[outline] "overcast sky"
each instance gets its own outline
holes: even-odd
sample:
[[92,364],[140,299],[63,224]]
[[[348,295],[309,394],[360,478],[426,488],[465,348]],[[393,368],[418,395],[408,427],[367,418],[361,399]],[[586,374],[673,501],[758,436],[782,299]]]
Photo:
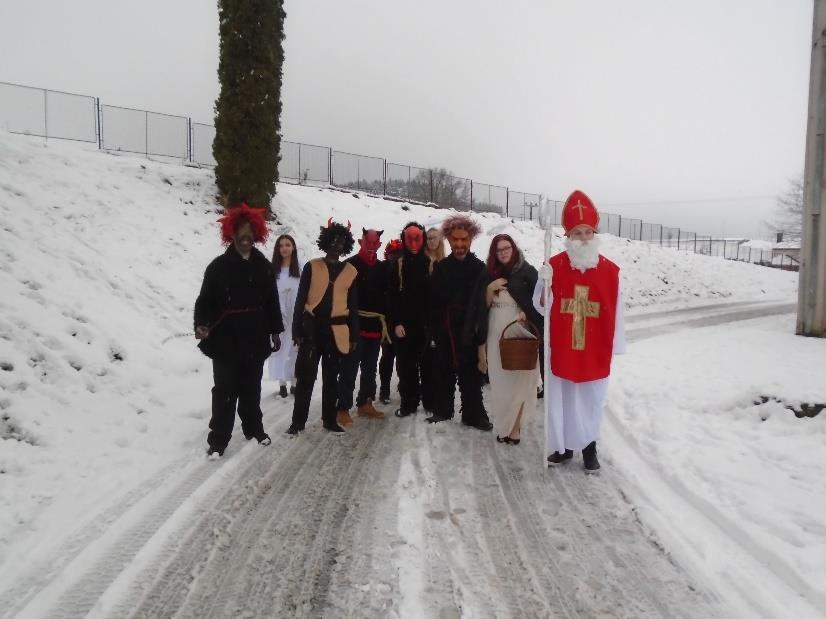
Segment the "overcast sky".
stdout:
[[[775,197],[803,167],[813,0],[512,0],[507,3],[485,0],[287,0],[282,129],[285,138],[416,165],[445,167],[464,177],[563,199],[574,187],[584,189],[603,210],[705,233],[755,235],[772,213]],[[99,96],[106,103],[183,115],[210,123],[217,92],[217,7],[211,0],[0,0],[0,80]]]

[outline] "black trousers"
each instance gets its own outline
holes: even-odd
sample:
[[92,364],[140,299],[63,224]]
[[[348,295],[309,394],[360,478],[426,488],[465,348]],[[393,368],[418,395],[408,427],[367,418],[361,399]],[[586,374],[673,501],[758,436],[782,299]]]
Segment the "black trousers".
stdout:
[[335,345],[329,323],[319,323],[305,313],[303,328],[304,335],[298,350],[296,362],[296,388],[292,421],[293,425],[303,428],[308,420],[310,402],[317,377],[319,361],[322,369],[322,420],[324,424],[334,424],[336,420],[336,403],[338,392],[338,384],[342,363],[350,355],[342,355]]
[[424,351],[420,367],[421,400],[423,408],[429,412],[435,412],[435,373],[436,351],[435,346],[430,346],[429,341]]
[[482,376],[478,369],[478,348],[473,346],[460,347],[455,351],[459,368],[454,368],[453,352],[449,341],[446,337],[436,348],[435,357],[435,413],[440,417],[451,418],[454,414],[454,398],[457,381],[459,386],[463,421],[470,424],[488,421],[488,416],[483,404],[481,386]]
[[243,433],[246,438],[252,438],[264,433],[260,406],[261,382],[265,359],[213,359],[214,386],[212,390],[212,415],[209,425],[210,431],[207,438],[208,446],[218,450],[225,449],[231,437],[235,419],[236,405]]
[[395,360],[395,347],[393,343],[383,343],[381,346],[381,358],[379,364],[380,390],[380,396],[385,395],[389,397],[390,387]]
[[417,410],[422,395],[421,388],[421,377],[422,363],[426,345],[424,328],[406,327],[406,336],[402,338],[395,338],[397,371],[399,379],[399,391],[401,398],[401,411],[408,414]]
[[353,405],[353,396],[356,378],[360,368],[359,390],[356,399],[356,407],[364,404],[370,399],[374,399],[376,391],[376,375],[379,353],[381,349],[381,340],[360,336],[356,351],[347,356],[343,361],[339,378],[337,410],[349,410]]

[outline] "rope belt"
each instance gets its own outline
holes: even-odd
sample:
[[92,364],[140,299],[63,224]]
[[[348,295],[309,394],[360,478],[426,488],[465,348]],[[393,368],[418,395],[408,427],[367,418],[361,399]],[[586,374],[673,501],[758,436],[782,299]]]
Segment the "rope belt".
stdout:
[[391,340],[386,322],[385,315],[381,313],[362,310],[359,310],[358,313],[359,317],[368,318],[378,318],[381,324],[382,329],[381,338],[382,343],[390,342]]

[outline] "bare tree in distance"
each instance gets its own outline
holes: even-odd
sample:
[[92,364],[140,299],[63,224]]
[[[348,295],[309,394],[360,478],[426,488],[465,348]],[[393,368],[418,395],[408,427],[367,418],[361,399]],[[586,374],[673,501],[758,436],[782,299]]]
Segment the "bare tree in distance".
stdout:
[[800,240],[802,231],[803,206],[804,198],[804,186],[803,175],[788,180],[788,186],[785,192],[777,197],[776,207],[774,220],[767,225],[774,233],[783,233],[784,240]]

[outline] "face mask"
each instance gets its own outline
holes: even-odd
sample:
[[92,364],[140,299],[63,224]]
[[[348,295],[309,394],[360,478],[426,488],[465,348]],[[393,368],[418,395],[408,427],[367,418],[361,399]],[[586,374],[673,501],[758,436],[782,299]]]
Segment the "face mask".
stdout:
[[404,242],[405,246],[411,253],[416,254],[420,252],[422,247],[424,238],[421,230],[416,227],[410,227],[404,230]]
[[380,238],[384,230],[369,230],[363,229],[363,237],[358,241],[362,251],[367,254],[375,255],[381,246],[381,242]]

